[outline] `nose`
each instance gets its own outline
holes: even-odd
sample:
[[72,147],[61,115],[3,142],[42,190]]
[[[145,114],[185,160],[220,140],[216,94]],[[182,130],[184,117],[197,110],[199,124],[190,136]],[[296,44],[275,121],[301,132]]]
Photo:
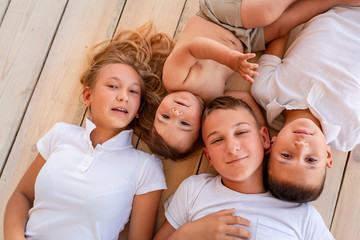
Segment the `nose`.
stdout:
[[172,110],[172,114],[173,116],[178,118],[182,116],[183,113],[181,113],[183,112],[178,110],[174,108]]
[[305,148],[309,146],[309,143],[301,140],[295,140],[294,143],[297,148]]
[[126,91],[120,91],[117,96],[117,100],[121,102],[128,102],[128,92]]
[[229,155],[236,154],[240,149],[240,144],[238,144],[238,143],[234,141],[230,141],[229,143],[228,141],[227,148],[227,152]]

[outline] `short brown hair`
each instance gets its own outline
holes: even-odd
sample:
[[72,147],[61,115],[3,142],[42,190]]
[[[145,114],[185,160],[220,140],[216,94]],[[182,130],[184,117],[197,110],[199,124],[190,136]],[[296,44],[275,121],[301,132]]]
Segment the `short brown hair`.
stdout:
[[256,123],[257,127],[259,127],[259,124],[252,109],[251,109],[247,103],[240,99],[232,97],[233,96],[222,96],[216,98],[209,103],[206,107],[203,114],[202,119],[202,126],[208,116],[214,111],[220,109],[226,110],[228,109],[235,110],[241,108],[246,110],[251,114],[254,119]]
[[200,135],[190,149],[184,152],[178,151],[180,150],[176,148],[169,145],[161,136],[156,130],[157,129],[153,128],[150,134],[150,138],[151,140],[148,145],[150,149],[153,153],[161,156],[175,161],[179,160],[183,160],[189,157],[194,153],[201,148],[201,137]]
[[80,81],[84,87],[88,87],[93,88],[100,73],[108,65],[117,63],[126,64],[132,67],[138,74],[141,80],[141,100],[138,112],[139,118],[134,118],[129,127],[133,129],[135,134],[139,135],[147,144],[155,115],[156,110],[161,100],[167,94],[166,90],[161,81],[163,66],[165,61],[176,43],[170,37],[163,33],[155,33],[152,22],[148,22],[134,30],[125,30],[121,31],[113,38],[103,42],[93,47],[93,55],[90,59],[89,67],[84,72],[81,77]]
[[268,158],[264,158],[264,177],[263,179],[264,183],[264,187],[275,197],[281,200],[292,202],[303,203],[313,201],[317,199],[321,194],[323,190],[326,176],[326,168],[324,171],[324,176],[321,182],[317,186],[313,187],[308,187],[300,185],[282,181],[277,180],[275,177],[269,174],[269,169]]

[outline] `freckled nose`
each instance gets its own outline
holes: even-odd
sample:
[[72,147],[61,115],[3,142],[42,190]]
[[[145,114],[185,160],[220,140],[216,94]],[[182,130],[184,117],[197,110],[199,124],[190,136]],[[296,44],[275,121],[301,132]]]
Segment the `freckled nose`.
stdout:
[[176,117],[181,117],[182,116],[182,112],[178,110],[174,109],[172,109],[172,115]]

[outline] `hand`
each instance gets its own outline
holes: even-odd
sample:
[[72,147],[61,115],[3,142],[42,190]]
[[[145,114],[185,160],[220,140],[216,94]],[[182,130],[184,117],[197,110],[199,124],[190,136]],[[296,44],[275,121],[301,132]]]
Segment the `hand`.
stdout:
[[209,240],[238,240],[240,236],[244,239],[250,239],[250,232],[246,229],[240,226],[250,226],[250,222],[246,219],[239,216],[233,216],[235,209],[230,209],[228,210],[223,210],[206,216],[192,222],[187,223],[180,227],[177,231],[182,237],[178,239]]
[[236,50],[232,50],[230,53],[230,61],[229,65],[233,70],[237,72],[246,80],[250,82],[254,81],[253,77],[257,76],[258,72],[251,70],[258,67],[258,64],[254,63],[251,63],[246,60],[248,60],[255,57],[256,55],[255,53],[251,53],[245,54],[240,52]]

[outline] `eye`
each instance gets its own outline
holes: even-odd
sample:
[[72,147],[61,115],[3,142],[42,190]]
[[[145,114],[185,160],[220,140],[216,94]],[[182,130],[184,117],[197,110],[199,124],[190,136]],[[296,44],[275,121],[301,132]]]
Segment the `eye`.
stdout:
[[288,159],[291,158],[291,155],[284,153],[282,153],[281,156]]
[[185,126],[190,126],[190,124],[184,121],[182,121],[181,124]]
[[138,94],[138,91],[134,90],[130,90],[130,93]]
[[246,133],[249,131],[241,130],[243,131],[239,131],[235,132],[235,135],[241,135]]
[[214,144],[222,141],[222,139],[221,138],[217,138],[213,140],[212,139],[211,144]]
[[166,114],[162,114],[162,117],[166,119],[169,119],[169,116]]
[[317,159],[313,158],[307,158],[306,161],[312,163],[318,162],[317,161]]
[[118,87],[114,85],[106,85],[110,88],[116,89]]

